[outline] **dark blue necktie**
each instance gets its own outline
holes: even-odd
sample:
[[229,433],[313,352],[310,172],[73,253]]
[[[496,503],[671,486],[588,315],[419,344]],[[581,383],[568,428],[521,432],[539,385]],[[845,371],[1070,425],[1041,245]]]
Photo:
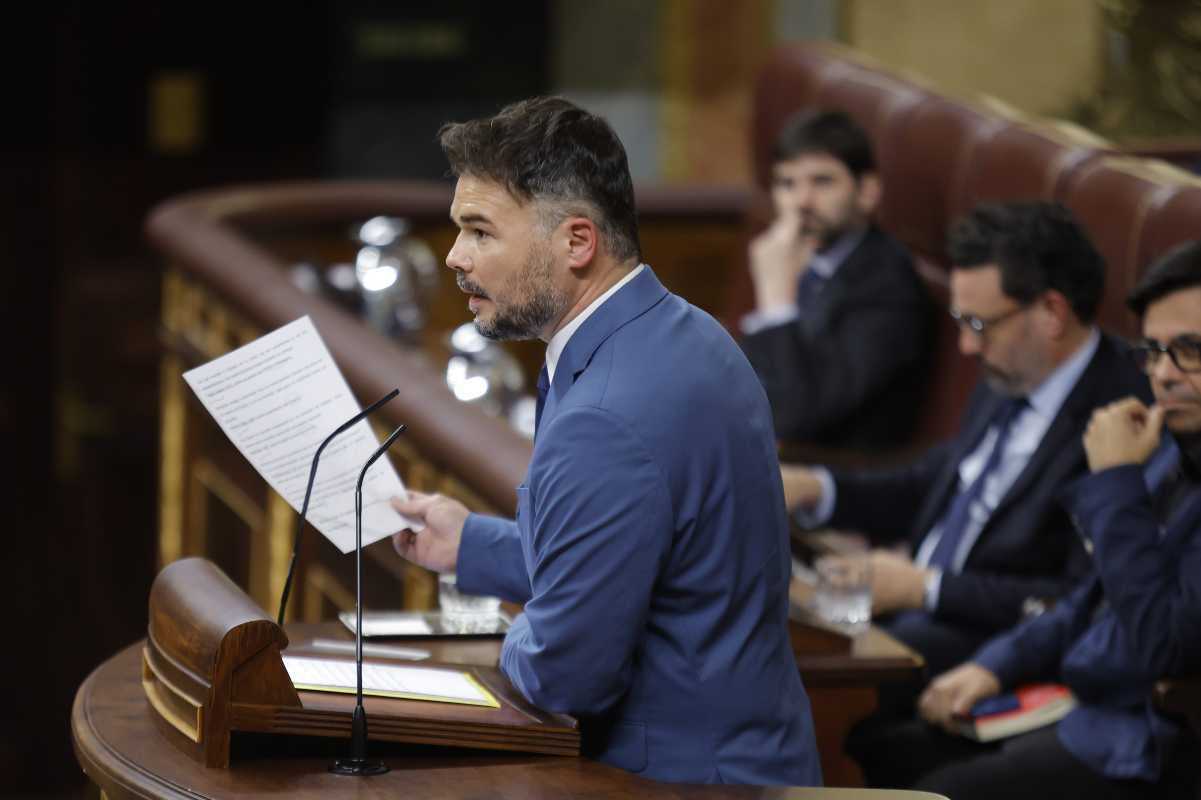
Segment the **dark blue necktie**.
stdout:
[[944,570],[950,570],[959,546],[971,520],[971,506],[981,496],[987,479],[1000,462],[1013,420],[1027,404],[1025,398],[1010,398],[999,405],[993,417],[993,423],[998,429],[998,434],[983,468],[972,484],[955,496],[943,520],[941,536],[929,560],[929,566]]
[[539,372],[537,383],[537,396],[535,426],[535,435],[540,425],[540,421],[547,397],[550,385],[548,371],[546,364],[544,363]]
[[797,307],[803,313],[810,313],[814,311],[827,279],[810,266],[802,275],[798,283],[797,294]]

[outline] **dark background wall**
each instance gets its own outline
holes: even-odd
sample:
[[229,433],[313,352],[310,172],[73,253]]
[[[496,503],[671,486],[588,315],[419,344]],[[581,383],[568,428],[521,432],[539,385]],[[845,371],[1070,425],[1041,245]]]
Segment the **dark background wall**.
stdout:
[[0,247],[4,263],[0,332],[8,358],[0,370],[0,432],[7,456],[3,509],[9,510],[0,603],[6,618],[0,713],[0,796],[75,796],[85,783],[71,753],[68,724],[74,690],[95,664],[145,634],[146,599],[155,568],[156,508],[159,261],[143,244],[140,221],[157,202],[180,192],[221,184],[324,177],[439,177],[443,167],[432,136],[442,121],[493,112],[502,102],[545,90],[548,10],[544,3],[503,4],[476,2],[261,4],[156,3],[138,0],[124,4],[68,3],[48,12],[9,18],[0,66],[5,115],[0,127]]

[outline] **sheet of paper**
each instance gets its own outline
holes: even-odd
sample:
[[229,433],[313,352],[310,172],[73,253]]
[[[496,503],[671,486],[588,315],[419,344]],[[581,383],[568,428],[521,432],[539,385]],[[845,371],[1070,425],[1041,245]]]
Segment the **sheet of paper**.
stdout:
[[[387,665],[365,662],[363,666],[363,690],[365,695],[380,696],[492,707],[501,707],[495,698],[467,672],[436,668]],[[297,689],[354,693],[356,689],[356,666],[353,659],[323,659],[283,655],[284,665]]]
[[[375,612],[365,612],[363,616],[363,633],[364,637],[381,636],[426,636],[432,634],[433,630],[422,614],[401,612],[397,613]],[[339,617],[343,624],[353,632],[355,631],[356,617],[354,612],[342,612]]]
[[[362,409],[307,315],[182,375],[203,405],[232,442],[274,490],[300,513],[312,458],[323,439]],[[353,550],[355,543],[354,491],[360,470],[380,443],[366,419],[334,439],[321,455],[307,519],[345,554]],[[408,526],[417,528],[390,508],[389,498],[407,494],[390,461],[383,456],[370,467],[363,484],[363,546]]]

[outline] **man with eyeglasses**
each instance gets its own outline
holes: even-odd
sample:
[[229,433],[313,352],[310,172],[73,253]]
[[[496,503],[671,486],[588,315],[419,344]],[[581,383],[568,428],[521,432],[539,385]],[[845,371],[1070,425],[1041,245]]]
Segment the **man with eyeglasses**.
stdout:
[[[873,610],[883,627],[923,655],[931,676],[962,662],[988,638],[1017,624],[1022,618],[1067,592],[1089,572],[1089,559],[1054,497],[1057,489],[1087,468],[1080,438],[1093,409],[1126,396],[1150,397],[1146,381],[1115,341],[1098,331],[1093,322],[1103,289],[1104,263],[1068,210],[1047,202],[981,205],[954,226],[949,235],[951,315],[959,324],[959,350],[977,361],[984,379],[975,390],[956,434],[907,465],[878,472],[784,467],[785,495],[801,523],[862,531],[877,548],[871,554]],[[891,691],[881,715],[910,714],[919,685]]]
[[[1135,361],[1150,378],[1155,400],[1153,406],[1131,396],[1094,411],[1083,438],[1090,473],[1067,487],[1059,497],[1093,556],[1095,575],[1048,612],[987,643],[968,662],[934,680],[919,701],[922,719],[898,726],[877,741],[876,757],[890,768],[873,776],[895,786],[916,786],[952,797],[1095,798],[1196,798],[1198,780],[1194,734],[1156,710],[1150,698],[1155,681],[1166,676],[1192,675],[1201,670],[1201,241],[1179,247],[1152,266],[1131,295],[1129,305],[1142,319],[1143,340],[1132,350]],[[979,701],[1020,684],[1040,681],[1066,682],[1079,705],[1058,723],[999,743],[979,744],[943,732]]]

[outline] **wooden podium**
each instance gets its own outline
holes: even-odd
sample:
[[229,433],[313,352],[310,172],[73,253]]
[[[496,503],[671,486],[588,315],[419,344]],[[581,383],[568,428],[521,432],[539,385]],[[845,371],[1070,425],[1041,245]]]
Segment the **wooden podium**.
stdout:
[[[281,653],[315,655],[293,647],[282,629],[211,562],[196,557],[173,562],[160,572],[151,590],[149,631],[142,653],[142,686],[157,725],[173,743],[192,758],[208,767],[229,767],[231,734],[237,732],[349,738],[354,701],[353,695],[296,690],[283,664]],[[379,697],[364,697],[372,739],[412,743],[573,756],[579,754],[579,726],[572,717],[544,712],[528,704],[495,667],[455,665],[455,669],[468,672],[496,697],[500,709]]]

